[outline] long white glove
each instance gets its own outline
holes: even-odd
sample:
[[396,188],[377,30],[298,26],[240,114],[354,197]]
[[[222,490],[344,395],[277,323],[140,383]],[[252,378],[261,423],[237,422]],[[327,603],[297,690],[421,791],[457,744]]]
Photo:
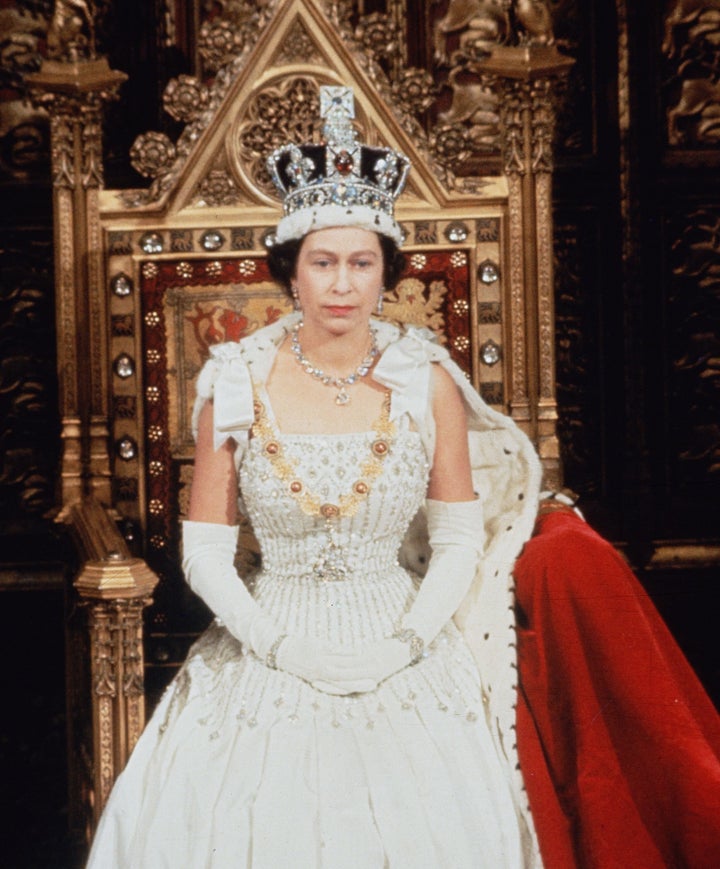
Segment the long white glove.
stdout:
[[191,588],[224,624],[233,636],[264,660],[281,633],[277,626],[262,610],[250,593],[234,567],[234,563],[239,531],[238,526],[192,521],[184,521],[182,525],[183,543],[183,571]]
[[[483,553],[485,540],[482,503],[479,499],[468,502],[445,502],[428,499],[426,503],[428,532],[432,553],[428,568],[412,607],[402,618],[395,636],[372,643],[362,653],[364,667],[357,661],[356,676],[363,674],[375,686],[396,672],[414,662],[459,608],[474,579],[478,562]],[[348,686],[342,683],[328,684],[316,684],[318,688],[330,692],[344,693]]]
[[372,686],[366,677],[357,675],[353,655],[343,653],[327,644],[305,637],[284,636],[273,620],[263,610],[251,595],[234,566],[239,527],[212,523],[184,521],[182,525],[183,541],[183,570],[191,588],[223,623],[231,634],[267,664],[289,672],[309,682],[342,683],[343,687],[336,689],[335,694],[369,690]]
[[459,608],[474,580],[478,564],[483,555],[485,544],[484,517],[482,501],[478,499],[466,502],[446,502],[427,499],[426,504],[428,535],[432,552],[428,570],[422,582],[416,598],[409,611],[402,619],[402,627],[413,630],[427,646],[434,639]]

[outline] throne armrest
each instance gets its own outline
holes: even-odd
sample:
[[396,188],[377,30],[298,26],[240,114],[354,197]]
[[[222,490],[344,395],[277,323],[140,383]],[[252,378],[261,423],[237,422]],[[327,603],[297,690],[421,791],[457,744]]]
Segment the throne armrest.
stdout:
[[91,497],[73,505],[69,511],[68,523],[75,538],[83,565],[74,582],[75,587],[82,598],[89,601],[132,600],[148,603],[158,580],[157,576],[142,559],[132,556],[125,540],[120,533],[107,508]]

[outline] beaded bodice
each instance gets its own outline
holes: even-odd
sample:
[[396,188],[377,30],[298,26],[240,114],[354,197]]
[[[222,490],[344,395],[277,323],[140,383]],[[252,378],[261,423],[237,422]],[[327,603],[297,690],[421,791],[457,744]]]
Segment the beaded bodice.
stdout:
[[[278,476],[260,438],[251,438],[239,472],[243,501],[262,552],[262,570],[255,579],[255,596],[290,628],[316,633],[344,643],[382,637],[392,624],[391,614],[386,612],[388,597],[396,602],[395,618],[402,612],[413,589],[412,579],[398,566],[398,551],[409,525],[425,498],[429,469],[418,433],[401,424],[383,461],[381,474],[375,479],[353,515],[334,517],[330,523],[321,514],[307,515],[289,489],[289,484]],[[327,435],[277,434],[277,438],[306,486],[324,502],[337,503],[361,475],[360,469],[370,451],[377,432]],[[325,577],[316,567],[328,550],[329,533],[347,569],[341,580]],[[351,606],[343,607],[342,628],[328,616],[342,599]],[[322,627],[317,624],[317,614],[324,611]]]

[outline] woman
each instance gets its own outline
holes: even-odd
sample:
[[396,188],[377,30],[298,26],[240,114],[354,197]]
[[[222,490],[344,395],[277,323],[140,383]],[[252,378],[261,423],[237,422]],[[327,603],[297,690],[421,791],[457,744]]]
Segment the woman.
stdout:
[[[199,641],[154,715],[112,794],[95,839],[90,867],[230,866],[277,867],[524,867],[539,861],[513,745],[513,658],[507,571],[531,527],[539,479],[537,460],[525,439],[507,419],[485,408],[443,349],[418,330],[402,330],[374,319],[383,291],[398,278],[397,242],[402,235],[385,202],[401,190],[401,155],[357,145],[341,100],[326,113],[327,159],[337,177],[324,170],[310,206],[293,205],[292,194],[313,176],[312,157],[291,146],[272,158],[293,182],[270,256],[271,269],[295,296],[298,312],[238,343],[217,347],[198,381],[197,446],[188,521],[183,526],[184,569],[189,583],[220,619]],[[494,546],[499,593],[485,596],[503,624],[480,642],[501,649],[484,682],[467,644],[451,619],[464,601],[482,594],[483,582],[473,583],[484,546],[483,493],[471,474],[466,412],[480,429],[479,455],[499,453],[515,488],[512,506],[492,504],[489,516],[517,519],[517,531],[501,529],[509,544]],[[251,595],[232,567],[237,540],[238,492],[262,548],[263,563]],[[403,537],[422,507],[433,553],[422,584],[397,562]],[[375,173],[373,200],[336,202],[361,164],[370,161]],[[466,603],[468,631],[484,630]],[[324,183],[333,199],[318,207]]]

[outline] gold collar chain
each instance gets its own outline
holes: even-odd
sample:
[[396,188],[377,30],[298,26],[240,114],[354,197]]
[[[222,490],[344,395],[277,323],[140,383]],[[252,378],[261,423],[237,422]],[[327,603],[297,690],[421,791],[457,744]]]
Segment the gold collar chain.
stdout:
[[328,520],[355,515],[360,505],[369,496],[371,485],[382,473],[383,461],[390,450],[396,433],[395,423],[390,420],[391,393],[388,389],[385,394],[380,415],[373,426],[375,437],[370,446],[370,456],[360,465],[360,476],[352,486],[351,492],[340,495],[337,504],[324,502],[315,494],[309,491],[298,475],[296,462],[286,455],[277,433],[269,418],[264,404],[258,396],[258,389],[254,386],[254,415],[253,434],[260,440],[262,453],[267,457],[277,478],[285,484],[287,493],[292,496],[306,515],[319,515]]

